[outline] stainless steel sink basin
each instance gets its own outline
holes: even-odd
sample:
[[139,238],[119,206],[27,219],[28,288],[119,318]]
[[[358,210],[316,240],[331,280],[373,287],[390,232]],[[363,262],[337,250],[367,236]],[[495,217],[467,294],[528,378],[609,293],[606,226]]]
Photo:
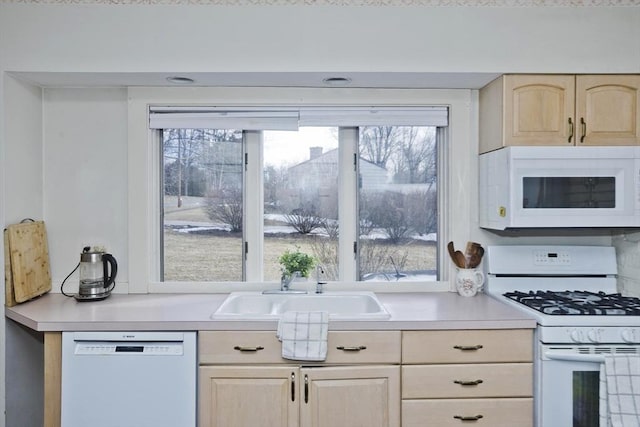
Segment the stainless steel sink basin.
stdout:
[[284,313],[288,311],[325,311],[329,313],[330,319],[349,320],[375,320],[388,319],[390,316],[373,292],[330,292],[319,294],[263,294],[259,292],[232,292],[219,308],[211,315],[211,319],[240,320],[248,320],[277,319]]

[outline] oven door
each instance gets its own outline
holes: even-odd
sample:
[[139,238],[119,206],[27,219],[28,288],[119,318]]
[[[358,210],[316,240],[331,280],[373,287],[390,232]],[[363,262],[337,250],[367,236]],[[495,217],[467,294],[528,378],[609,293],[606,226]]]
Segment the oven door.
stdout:
[[537,414],[539,427],[599,427],[599,377],[600,367],[605,357],[597,354],[597,346],[575,346],[541,345],[540,365],[537,374]]

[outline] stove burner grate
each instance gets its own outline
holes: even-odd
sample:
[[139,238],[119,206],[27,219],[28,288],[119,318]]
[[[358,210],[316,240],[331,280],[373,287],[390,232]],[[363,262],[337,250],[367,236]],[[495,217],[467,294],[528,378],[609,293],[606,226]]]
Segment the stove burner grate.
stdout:
[[504,293],[504,296],[543,313],[551,315],[640,315],[640,298],[623,296],[619,293],[607,294],[603,292],[596,293],[587,291],[531,291],[527,292],[516,291]]

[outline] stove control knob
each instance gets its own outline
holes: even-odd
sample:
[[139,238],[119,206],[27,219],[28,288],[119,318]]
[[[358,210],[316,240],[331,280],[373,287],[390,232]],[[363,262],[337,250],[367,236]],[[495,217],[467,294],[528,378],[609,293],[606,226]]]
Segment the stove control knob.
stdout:
[[621,335],[623,342],[628,343],[636,343],[639,341],[637,337],[637,333],[636,329],[626,328],[622,330]]
[[598,329],[590,329],[587,333],[587,337],[591,343],[599,343],[601,339],[600,332]]
[[583,331],[582,331],[578,329],[572,329],[574,330],[570,330],[570,334],[569,334],[572,341],[576,343],[582,343],[584,342],[584,338]]

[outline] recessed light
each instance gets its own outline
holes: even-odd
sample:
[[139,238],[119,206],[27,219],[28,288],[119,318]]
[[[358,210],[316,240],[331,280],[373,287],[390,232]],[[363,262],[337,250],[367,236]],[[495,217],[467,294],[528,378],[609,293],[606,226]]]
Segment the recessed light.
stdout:
[[191,84],[195,82],[193,79],[187,77],[179,76],[171,76],[166,78],[167,81],[174,84]]
[[343,86],[347,85],[351,83],[351,79],[346,77],[329,77],[323,79],[323,83],[327,85],[334,86]]

